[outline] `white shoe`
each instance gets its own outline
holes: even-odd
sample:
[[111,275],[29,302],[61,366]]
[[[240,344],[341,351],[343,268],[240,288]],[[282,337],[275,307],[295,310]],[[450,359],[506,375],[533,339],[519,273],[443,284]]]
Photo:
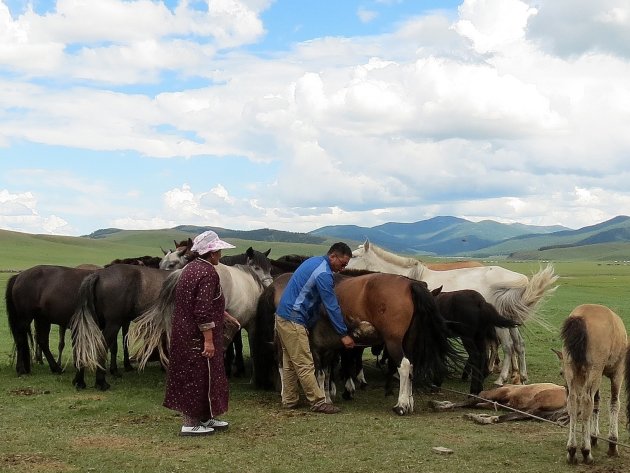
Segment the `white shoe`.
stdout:
[[209,427],[215,430],[224,430],[228,429],[229,425],[229,423],[215,418],[212,418],[208,420],[200,423],[202,426]]
[[205,425],[197,425],[195,426],[182,426],[180,433],[181,436],[196,436],[209,435],[214,433],[214,429]]

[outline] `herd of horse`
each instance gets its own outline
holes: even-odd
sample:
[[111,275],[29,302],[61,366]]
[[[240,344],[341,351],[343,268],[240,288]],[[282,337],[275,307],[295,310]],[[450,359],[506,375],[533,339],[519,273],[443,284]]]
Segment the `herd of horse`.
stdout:
[[[414,412],[413,389],[438,390],[445,378],[460,372],[463,379],[470,377],[470,398],[458,405],[450,404],[448,408],[503,401],[540,417],[569,419],[568,462],[577,463],[577,431],[581,425],[580,448],[584,463],[592,463],[591,445],[599,438],[599,392],[603,375],[611,380],[609,455],[617,455],[620,392],[625,379],[628,400],[627,415],[630,420],[630,351],[625,328],[619,316],[604,306],[586,304],[578,306],[564,322],[561,333],[564,348],[558,353],[566,386],[544,383],[529,385],[524,342],[519,327],[536,319],[536,308],[545,297],[553,293],[558,278],[550,264],[531,277],[497,266],[486,266],[476,262],[456,262],[434,267],[413,258],[398,256],[367,241],[353,252],[348,268],[335,275],[335,291],[356,347],[345,351],[324,310],[309,335],[318,378],[329,400],[335,397],[337,383],[344,386],[344,398],[353,398],[357,386],[366,383],[362,365],[364,348],[370,347],[387,359],[386,393],[391,393],[398,377],[398,398],[393,410],[401,416]],[[168,342],[173,304],[173,291],[183,268],[190,258],[191,239],[178,243],[161,258],[145,257],[115,261],[103,268],[91,265],[73,268],[40,264],[9,278],[5,296],[9,325],[15,343],[17,375],[31,373],[34,324],[35,344],[55,374],[63,371],[61,356],[67,327],[71,330],[76,373],[72,383],[79,389],[85,388],[85,370],[95,371],[97,389],[107,390],[106,369],[117,377],[118,333],[123,330],[124,369],[131,370],[130,347],[141,370],[157,354],[164,365],[168,364]],[[223,257],[217,267],[226,301],[226,309],[248,333],[253,383],[261,389],[279,389],[281,369],[274,323],[275,308],[292,273],[307,257],[290,254],[276,260],[250,247],[244,254]],[[240,331],[225,354],[227,375],[235,362],[237,375],[245,372]],[[504,354],[495,389],[483,391],[483,384],[490,371],[498,342]],[[60,326],[59,358],[54,357],[48,344],[51,325]],[[506,415],[502,421],[520,416]]]

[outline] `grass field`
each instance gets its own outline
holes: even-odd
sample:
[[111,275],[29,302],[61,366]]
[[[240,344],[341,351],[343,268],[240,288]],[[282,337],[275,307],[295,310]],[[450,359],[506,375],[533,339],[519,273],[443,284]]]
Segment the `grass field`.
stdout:
[[[9,472],[305,472],[372,472],[376,471],[467,472],[496,472],[587,471],[613,473],[630,471],[630,448],[620,447],[620,458],[607,458],[605,444],[594,450],[595,466],[568,467],[565,462],[566,428],[534,421],[481,426],[461,418],[465,412],[435,413],[427,410],[428,399],[462,399],[449,391],[438,395],[416,393],[416,413],[400,418],[390,411],[396,400],[383,394],[384,379],[368,350],[365,357],[368,390],[359,392],[353,401],[337,400],[344,412],[333,416],[312,414],[307,410],[283,411],[277,393],[258,391],[245,379],[232,379],[230,412],[224,417],[232,423],[229,431],[204,438],[179,438],[179,416],[161,407],[164,389],[164,375],[156,365],[141,373],[127,373],[120,379],[109,379],[113,387],[105,393],[91,388],[78,392],[70,385],[74,370],[69,362],[64,375],[52,375],[46,366],[35,366],[32,375],[16,377],[12,357],[12,340],[8,331],[4,304],[0,304],[0,472]],[[618,312],[630,328],[630,266],[589,262],[556,262],[556,272],[561,276],[558,290],[542,305],[539,315],[556,329],[574,306],[583,303],[603,303]],[[557,330],[549,331],[532,322],[524,329],[531,382],[562,382],[556,357],[549,349],[561,347]],[[36,241],[31,248],[34,255],[16,248],[10,261],[2,259],[2,266],[25,268],[42,262],[71,265],[81,262],[106,262],[121,256],[117,246],[102,249],[98,260],[80,259],[94,252],[92,247],[78,257],[76,247],[57,246],[54,256]],[[500,265],[530,275],[540,267],[537,262],[519,263],[500,261]],[[601,421],[602,436],[607,434],[607,382],[604,383]],[[128,245],[129,256],[143,254],[161,243]],[[445,383],[446,388],[467,392],[468,386],[455,378]],[[621,416],[621,442],[629,444],[625,412]],[[455,450],[451,455],[437,455],[430,450],[437,445]],[[10,273],[0,273],[0,288],[3,292]],[[284,249],[285,254],[303,252],[293,247]],[[271,252],[277,257],[284,251],[277,245]],[[270,247],[257,242],[254,248],[263,250]],[[321,248],[313,248],[312,254],[322,253]],[[65,359],[69,361],[70,350],[67,346]],[[486,379],[489,388],[493,379]],[[88,385],[94,384],[90,375]]]

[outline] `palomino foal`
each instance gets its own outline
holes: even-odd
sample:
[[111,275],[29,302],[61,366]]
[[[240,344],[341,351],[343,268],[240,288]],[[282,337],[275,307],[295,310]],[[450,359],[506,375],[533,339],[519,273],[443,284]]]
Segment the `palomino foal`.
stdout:
[[618,438],[619,398],[624,376],[624,367],[628,349],[626,330],[620,317],[607,307],[595,304],[584,304],[575,308],[563,324],[561,332],[563,347],[561,358],[563,375],[567,384],[568,394],[567,407],[570,419],[567,447],[567,461],[571,464],[577,464],[576,452],[577,448],[576,432],[578,423],[582,424],[581,451],[584,463],[592,464],[591,446],[596,444],[599,433],[599,390],[603,374],[609,378],[611,383],[609,442],[608,456],[618,456],[617,442]]

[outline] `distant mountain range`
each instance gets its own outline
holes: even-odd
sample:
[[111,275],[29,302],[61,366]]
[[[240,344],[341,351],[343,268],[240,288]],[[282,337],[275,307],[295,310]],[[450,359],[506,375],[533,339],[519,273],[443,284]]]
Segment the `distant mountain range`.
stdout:
[[[222,237],[257,241],[322,244],[332,241],[362,242],[366,239],[393,252],[407,254],[445,256],[464,256],[475,257],[506,256],[547,250],[609,243],[630,242],[630,216],[618,216],[601,223],[575,230],[560,226],[538,226],[519,224],[504,224],[490,220],[474,222],[452,216],[442,216],[412,223],[388,223],[372,227],[349,225],[326,226],[307,233],[297,233],[268,229],[243,231],[220,228],[185,225],[174,227],[177,231],[193,236],[207,229],[216,230]],[[106,238],[123,230],[117,229],[103,229],[86,236],[93,238]]]

